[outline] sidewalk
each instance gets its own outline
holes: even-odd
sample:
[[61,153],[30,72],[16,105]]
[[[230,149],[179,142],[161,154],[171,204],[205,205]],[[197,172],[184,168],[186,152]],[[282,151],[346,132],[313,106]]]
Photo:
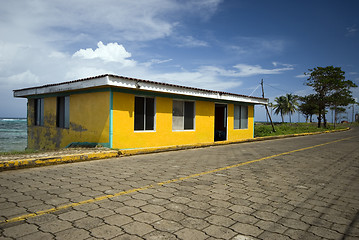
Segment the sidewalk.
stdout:
[[355,128],[350,131],[332,134],[323,134],[306,137],[295,137],[276,140],[242,144],[230,144],[221,146],[178,151],[165,152],[160,154],[146,154],[120,158],[112,158],[100,161],[85,161],[78,164],[64,164],[59,166],[0,172],[0,199],[1,203],[0,220],[0,238],[5,239],[170,239],[244,239],[257,240],[278,239],[285,240],[300,239],[325,240],[336,239],[359,240],[359,193],[358,189],[359,175],[359,136],[359,128]]
[[17,169],[35,167],[83,161],[103,159],[124,156],[170,151],[198,148],[222,145],[243,143],[246,142],[262,141],[269,140],[303,136],[335,132],[346,131],[350,129],[348,127],[347,129],[343,129],[320,132],[305,133],[285,135],[262,137],[233,141],[223,141],[208,143],[203,143],[188,145],[179,145],[163,147],[146,148],[122,150],[116,150],[105,148],[70,148],[36,153],[28,154],[17,154],[0,156],[0,171],[12,170]]
[[117,150],[113,150],[106,148],[70,148],[66,149],[27,154],[20,154],[8,155],[0,156],[0,171],[10,170],[23,168],[36,167],[50,165],[67,163],[84,161],[102,159],[116,157],[120,156]]

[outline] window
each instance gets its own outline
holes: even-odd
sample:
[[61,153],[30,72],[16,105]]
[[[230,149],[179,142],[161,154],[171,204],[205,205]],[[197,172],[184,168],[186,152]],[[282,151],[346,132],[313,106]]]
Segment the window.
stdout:
[[247,129],[248,127],[248,106],[238,105],[234,105],[234,129]]
[[155,108],[155,100],[154,98],[144,97],[135,97],[135,109],[134,126],[134,130],[154,130],[154,126]]
[[34,104],[34,111],[35,121],[34,121],[36,126],[43,126],[44,124],[44,99],[42,98],[38,98],[40,99],[35,99]]
[[57,116],[56,123],[57,127],[62,128],[69,128],[69,117],[70,97],[68,96],[64,96],[66,97],[57,97]]
[[194,102],[173,100],[173,106],[172,125],[172,129],[175,130],[193,130],[194,128],[194,115],[195,117],[194,110]]

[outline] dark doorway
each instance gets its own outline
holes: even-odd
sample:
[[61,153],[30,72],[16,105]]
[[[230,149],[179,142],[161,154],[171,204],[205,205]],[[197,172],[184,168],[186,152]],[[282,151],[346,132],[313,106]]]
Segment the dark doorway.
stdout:
[[222,141],[227,140],[227,105],[223,104],[215,104],[215,116],[214,137],[214,141]]

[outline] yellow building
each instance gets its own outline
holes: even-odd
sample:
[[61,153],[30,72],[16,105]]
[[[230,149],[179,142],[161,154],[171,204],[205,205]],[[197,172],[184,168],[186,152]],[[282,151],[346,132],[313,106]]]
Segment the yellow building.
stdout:
[[99,76],[67,82],[17,90],[14,90],[14,96],[27,98],[28,138],[28,149],[53,149],[71,146],[92,145],[100,145],[111,148],[120,149],[135,149],[184,145],[227,140],[237,140],[253,138],[254,124],[254,104],[268,104],[268,99],[194,88],[137,79],[107,74]]

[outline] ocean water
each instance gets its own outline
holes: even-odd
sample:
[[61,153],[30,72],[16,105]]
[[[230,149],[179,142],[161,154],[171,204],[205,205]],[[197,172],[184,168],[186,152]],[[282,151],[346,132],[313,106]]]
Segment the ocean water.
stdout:
[[0,152],[17,151],[21,150],[25,150],[25,149],[27,145],[27,120],[25,119],[0,118]]

